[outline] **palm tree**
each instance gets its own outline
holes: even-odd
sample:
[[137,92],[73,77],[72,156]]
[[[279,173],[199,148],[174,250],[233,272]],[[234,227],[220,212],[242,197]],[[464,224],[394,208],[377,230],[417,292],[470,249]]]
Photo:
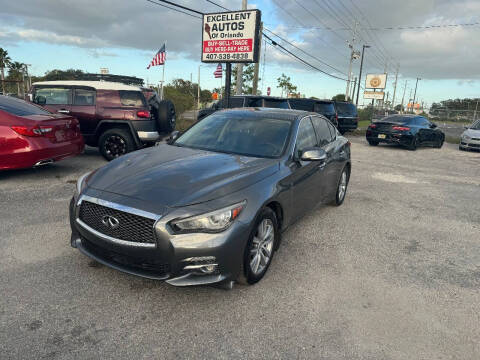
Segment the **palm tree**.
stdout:
[[4,95],[5,93],[5,85],[4,80],[5,78],[4,73],[4,69],[10,65],[11,61],[11,59],[8,55],[8,51],[7,51],[2,48],[0,48],[0,66],[2,85],[2,91]]
[[20,81],[22,80],[22,76],[25,68],[25,64],[20,62],[14,61],[16,62],[10,62],[9,69],[9,75],[14,78],[17,82],[17,90],[19,98],[21,96],[20,89]]

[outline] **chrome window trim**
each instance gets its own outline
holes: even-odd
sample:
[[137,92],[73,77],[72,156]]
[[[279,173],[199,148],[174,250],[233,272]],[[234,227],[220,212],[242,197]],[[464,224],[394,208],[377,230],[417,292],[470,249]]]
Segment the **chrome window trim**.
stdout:
[[134,247],[151,248],[155,248],[157,244],[153,243],[142,243],[130,241],[127,241],[115,238],[104,234],[90,227],[78,218],[77,217],[76,222],[86,230],[96,236],[104,240],[112,243],[118,245]]
[[77,206],[80,206],[83,201],[87,201],[103,206],[118,210],[124,212],[129,213],[147,218],[157,221],[163,216],[152,213],[138,209],[127,206],[101,199],[93,197],[86,195],[81,195],[77,203]]

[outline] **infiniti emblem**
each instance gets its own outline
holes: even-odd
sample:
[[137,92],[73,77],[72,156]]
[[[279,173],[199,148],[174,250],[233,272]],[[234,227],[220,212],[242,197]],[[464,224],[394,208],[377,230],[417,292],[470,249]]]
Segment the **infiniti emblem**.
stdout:
[[109,228],[114,229],[116,229],[119,225],[120,223],[118,219],[110,215],[104,215],[101,220],[102,224]]

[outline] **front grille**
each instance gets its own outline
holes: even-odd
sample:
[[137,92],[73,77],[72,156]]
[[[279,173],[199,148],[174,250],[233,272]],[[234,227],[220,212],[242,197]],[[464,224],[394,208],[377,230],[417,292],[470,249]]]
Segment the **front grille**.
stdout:
[[480,141],[480,138],[472,138],[473,141]]
[[[136,215],[86,201],[82,201],[80,208],[79,215],[80,220],[92,228],[101,233],[121,240],[142,243],[155,243],[154,226],[155,220]],[[102,218],[107,215],[115,217],[118,221],[118,227],[114,228],[107,226],[102,223]]]
[[96,245],[82,237],[82,245],[87,251],[101,259],[111,264],[116,265],[126,266],[133,269],[137,269],[147,271],[158,276],[168,275],[171,271],[171,267],[169,263],[156,262],[150,259],[145,259],[140,257],[136,258],[115,252]]
[[475,144],[471,143],[469,144],[468,145],[468,146],[473,147],[480,148],[480,144]]

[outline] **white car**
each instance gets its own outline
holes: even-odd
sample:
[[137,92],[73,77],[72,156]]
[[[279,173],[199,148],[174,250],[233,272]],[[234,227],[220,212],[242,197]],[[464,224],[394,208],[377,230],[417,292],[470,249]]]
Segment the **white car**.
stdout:
[[461,141],[459,145],[459,149],[462,150],[473,149],[480,150],[480,120],[478,120],[472,124],[474,125],[467,127],[461,136]]

